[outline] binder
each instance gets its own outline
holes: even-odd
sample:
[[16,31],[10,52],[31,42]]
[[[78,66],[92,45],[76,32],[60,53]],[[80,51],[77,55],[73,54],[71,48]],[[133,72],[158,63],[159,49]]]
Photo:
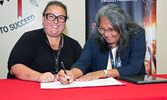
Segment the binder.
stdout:
[[136,76],[119,76],[115,78],[126,81],[137,84],[144,84],[157,83],[167,83],[167,79],[154,76],[148,75],[140,75]]

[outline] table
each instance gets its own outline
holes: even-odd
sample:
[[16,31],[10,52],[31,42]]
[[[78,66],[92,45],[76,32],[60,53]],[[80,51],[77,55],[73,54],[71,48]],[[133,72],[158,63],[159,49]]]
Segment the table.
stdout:
[[[126,83],[126,85],[120,86],[112,86],[92,87],[73,88],[59,89],[40,89],[40,83],[36,82],[26,81],[15,79],[0,79],[0,100],[167,100],[167,83],[149,84],[138,85],[131,83],[119,80],[120,81]],[[162,74],[160,75],[153,75],[156,76],[164,78],[167,78],[167,74]]]

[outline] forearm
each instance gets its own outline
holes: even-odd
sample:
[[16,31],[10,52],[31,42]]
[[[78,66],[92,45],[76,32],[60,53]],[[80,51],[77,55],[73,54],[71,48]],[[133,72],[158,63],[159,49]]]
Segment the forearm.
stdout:
[[120,75],[117,69],[110,69],[112,70],[107,70],[107,75],[108,73],[107,77],[113,77],[120,76]]
[[[89,80],[88,78],[89,76],[90,80],[94,79],[102,78],[106,76],[105,75],[104,70],[101,70],[94,72],[89,73],[83,76],[83,72],[79,69],[78,68],[75,68],[71,69],[71,71],[74,76],[74,80],[79,78],[79,80]],[[117,69],[110,69],[112,70],[107,70],[107,76],[106,77],[113,77],[120,76],[120,75]],[[91,78],[92,76],[93,74],[93,78]]]
[[[97,79],[106,77],[114,77],[119,76],[119,73],[117,69],[113,69],[109,70],[105,70],[108,72],[105,74],[104,70],[100,70],[95,72],[90,72],[93,74],[93,78],[94,76],[96,80]],[[89,73],[88,72],[88,74],[89,74]],[[106,75],[107,73],[107,76]]]
[[13,66],[12,65],[10,73],[14,75],[19,79],[24,80],[35,81],[39,81],[39,76],[41,76],[41,73],[37,72],[38,71],[33,70],[26,66],[22,64],[17,64]]
[[73,77],[74,80],[82,76],[83,76],[83,72],[79,69],[77,68],[73,68],[72,67],[71,72],[74,76]]
[[94,71],[96,72],[90,72],[85,75],[81,77],[77,78],[77,81],[88,81],[102,78],[110,77],[114,77],[119,76],[119,74],[117,70],[118,69],[114,69],[110,70],[105,70],[107,71],[106,74],[104,70]]

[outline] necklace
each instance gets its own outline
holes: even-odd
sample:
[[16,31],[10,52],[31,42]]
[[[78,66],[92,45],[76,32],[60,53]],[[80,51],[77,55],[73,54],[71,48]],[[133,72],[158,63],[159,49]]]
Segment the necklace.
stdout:
[[57,54],[56,56],[55,53],[53,49],[52,49],[48,40],[48,37],[46,40],[47,43],[51,49],[52,53],[55,63],[55,71],[50,72],[53,74],[57,74],[59,70],[59,68],[60,68],[58,64],[59,64],[59,58],[61,49],[63,44],[63,39],[64,41],[63,36],[64,35],[61,35],[58,49]]

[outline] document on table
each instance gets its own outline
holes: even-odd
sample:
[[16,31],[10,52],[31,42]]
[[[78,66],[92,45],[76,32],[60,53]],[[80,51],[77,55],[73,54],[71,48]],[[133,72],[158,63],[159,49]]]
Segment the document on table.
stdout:
[[100,79],[89,81],[84,81],[80,82],[78,81],[74,81],[73,83],[65,85],[62,85],[59,81],[55,82],[45,83],[40,83],[41,87],[41,89],[54,89],[67,88],[82,87],[90,87],[101,86],[105,86],[120,85],[124,85],[125,83],[120,82],[115,79],[111,77],[111,78]]

